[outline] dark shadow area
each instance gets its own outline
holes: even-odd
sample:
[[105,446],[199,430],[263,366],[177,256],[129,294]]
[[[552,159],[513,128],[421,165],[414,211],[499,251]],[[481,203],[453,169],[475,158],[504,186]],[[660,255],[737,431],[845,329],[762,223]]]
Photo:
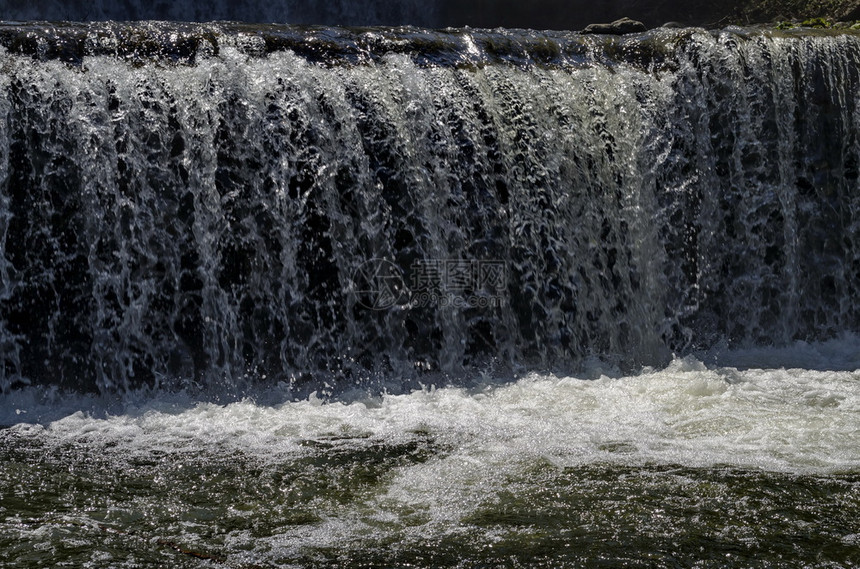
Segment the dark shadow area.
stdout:
[[482,27],[499,27],[579,30],[591,23],[612,21],[625,17],[641,21],[648,27],[657,27],[669,22],[677,22],[683,25],[708,27],[728,24],[732,16],[743,3],[738,1],[718,2],[658,0],[654,1],[632,0],[617,0],[602,2],[574,2],[562,0],[542,0],[535,2],[523,2],[516,0],[475,0],[471,2],[458,2],[451,0],[444,0],[441,16],[444,25]]
[[860,18],[860,3],[856,0],[836,0],[829,2],[809,0],[758,0],[752,3],[733,0],[722,2],[667,0],[612,0],[601,2],[578,0],[540,0],[529,2],[517,0],[473,0],[464,2],[455,0],[332,0],[325,2],[314,0],[178,0],[173,2],[133,0],[118,2],[107,0],[81,1],[35,0],[31,2],[10,1],[0,2],[0,17],[7,21],[42,20],[46,21],[155,20],[199,22],[218,21],[354,26],[392,26],[409,25],[429,28],[458,27],[551,29],[556,30],[580,30],[592,23],[613,21],[623,17],[639,20],[649,27],[657,27],[669,22],[690,26],[710,27],[821,17],[837,20],[855,20]]
[[35,0],[31,2],[8,1],[0,3],[0,13],[4,20],[92,21],[101,20],[239,21],[244,22],[356,26],[381,25],[411,25],[421,27],[498,27],[567,30],[579,30],[593,22],[608,22],[623,17],[634,18],[653,28],[671,21],[690,26],[713,26],[756,21],[770,21],[778,17],[815,16],[844,17],[852,11],[858,11],[858,2],[831,2],[824,6],[819,3],[790,1],[720,2],[665,0],[613,0],[602,2],[547,0],[524,2],[517,0],[475,0],[464,2],[452,0],[365,0],[361,1],[335,0],[324,2],[313,0],[213,0],[209,2],[182,0],[173,2],[132,0],[116,2],[106,0],[82,1]]

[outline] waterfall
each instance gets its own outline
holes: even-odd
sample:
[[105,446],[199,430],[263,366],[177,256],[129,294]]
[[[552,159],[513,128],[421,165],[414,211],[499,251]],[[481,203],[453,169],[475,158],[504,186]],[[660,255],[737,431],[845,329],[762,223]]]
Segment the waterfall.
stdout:
[[671,356],[726,343],[737,347],[829,338],[860,326],[860,35],[662,29],[623,38],[515,31],[308,28],[230,24],[150,24],[4,24],[0,36],[0,389],[31,382],[81,389],[123,390],[145,385],[228,384],[262,380],[333,392],[348,386],[405,386],[428,377],[458,378],[484,370],[567,369],[595,356],[630,367],[664,364]]

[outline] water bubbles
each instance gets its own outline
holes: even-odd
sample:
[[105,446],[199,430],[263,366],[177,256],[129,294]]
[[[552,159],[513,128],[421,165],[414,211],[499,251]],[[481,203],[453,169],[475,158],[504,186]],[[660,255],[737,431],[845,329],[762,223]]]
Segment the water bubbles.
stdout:
[[[288,382],[299,399],[359,384],[371,392],[421,382],[464,381],[474,369],[581,369],[594,356],[627,369],[667,363],[670,354],[718,345],[784,344],[798,338],[826,338],[857,327],[858,308],[849,301],[857,285],[857,198],[852,191],[858,148],[831,133],[856,131],[856,75],[849,72],[859,50],[855,37],[770,38],[679,31],[660,66],[597,39],[529,32],[377,30],[309,30],[274,26],[251,31],[236,25],[105,24],[82,31],[107,39],[89,45],[83,69],[7,52],[5,75],[2,215],[5,249],[0,264],[4,390],[27,379],[93,388],[125,390],[177,380],[242,388],[247,381]],[[480,286],[463,266],[501,266],[494,287]],[[391,263],[389,272],[355,280],[362,267],[375,258]],[[135,54],[108,51],[112,40],[135,32]],[[186,42],[218,47],[205,58],[185,57]],[[429,268],[445,272],[432,287],[412,282]],[[68,41],[43,29],[46,44]],[[589,44],[589,59],[576,50]]]

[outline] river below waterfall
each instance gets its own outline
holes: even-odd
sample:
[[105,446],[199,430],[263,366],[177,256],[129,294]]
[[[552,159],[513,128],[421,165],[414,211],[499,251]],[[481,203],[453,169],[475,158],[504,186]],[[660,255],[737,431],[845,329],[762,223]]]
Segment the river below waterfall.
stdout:
[[[817,345],[799,344],[788,350],[757,350],[675,360],[666,367],[629,376],[595,366],[576,378],[531,374],[513,383],[495,384],[490,377],[471,389],[446,387],[344,402],[286,401],[278,387],[235,401],[205,401],[188,393],[131,396],[121,405],[98,396],[67,397],[31,389],[5,397],[0,452],[0,547],[2,567],[620,567],[856,567],[860,548],[860,342],[854,337]],[[796,367],[746,367],[756,362],[769,366],[780,360]]]
[[858,32],[662,29],[620,37],[499,29],[335,28],[239,23],[0,23],[0,567],[860,567],[860,36]]

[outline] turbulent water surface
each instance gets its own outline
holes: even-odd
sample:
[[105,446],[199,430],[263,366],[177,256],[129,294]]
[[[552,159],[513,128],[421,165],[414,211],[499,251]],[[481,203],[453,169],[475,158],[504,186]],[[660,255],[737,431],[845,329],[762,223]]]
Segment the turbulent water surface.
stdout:
[[105,22],[0,25],[0,567],[82,566],[375,567],[851,567],[860,564],[860,57],[860,34],[666,28],[620,38],[546,32]]
[[2,422],[13,425],[0,432],[2,451],[0,542],[4,567],[69,566],[93,567],[190,566],[269,567],[853,567],[860,561],[860,400],[857,337],[824,344],[792,346],[790,357],[798,365],[840,367],[855,371],[735,368],[747,361],[786,358],[774,349],[731,353],[714,358],[676,360],[664,369],[624,377],[595,367],[579,377],[529,375],[512,384],[423,390],[409,394],[326,404],[318,399],[279,403],[284,394],[275,388],[253,399],[216,403],[185,395],[133,398],[121,406],[99,398],[63,398],[29,390],[6,397]]

